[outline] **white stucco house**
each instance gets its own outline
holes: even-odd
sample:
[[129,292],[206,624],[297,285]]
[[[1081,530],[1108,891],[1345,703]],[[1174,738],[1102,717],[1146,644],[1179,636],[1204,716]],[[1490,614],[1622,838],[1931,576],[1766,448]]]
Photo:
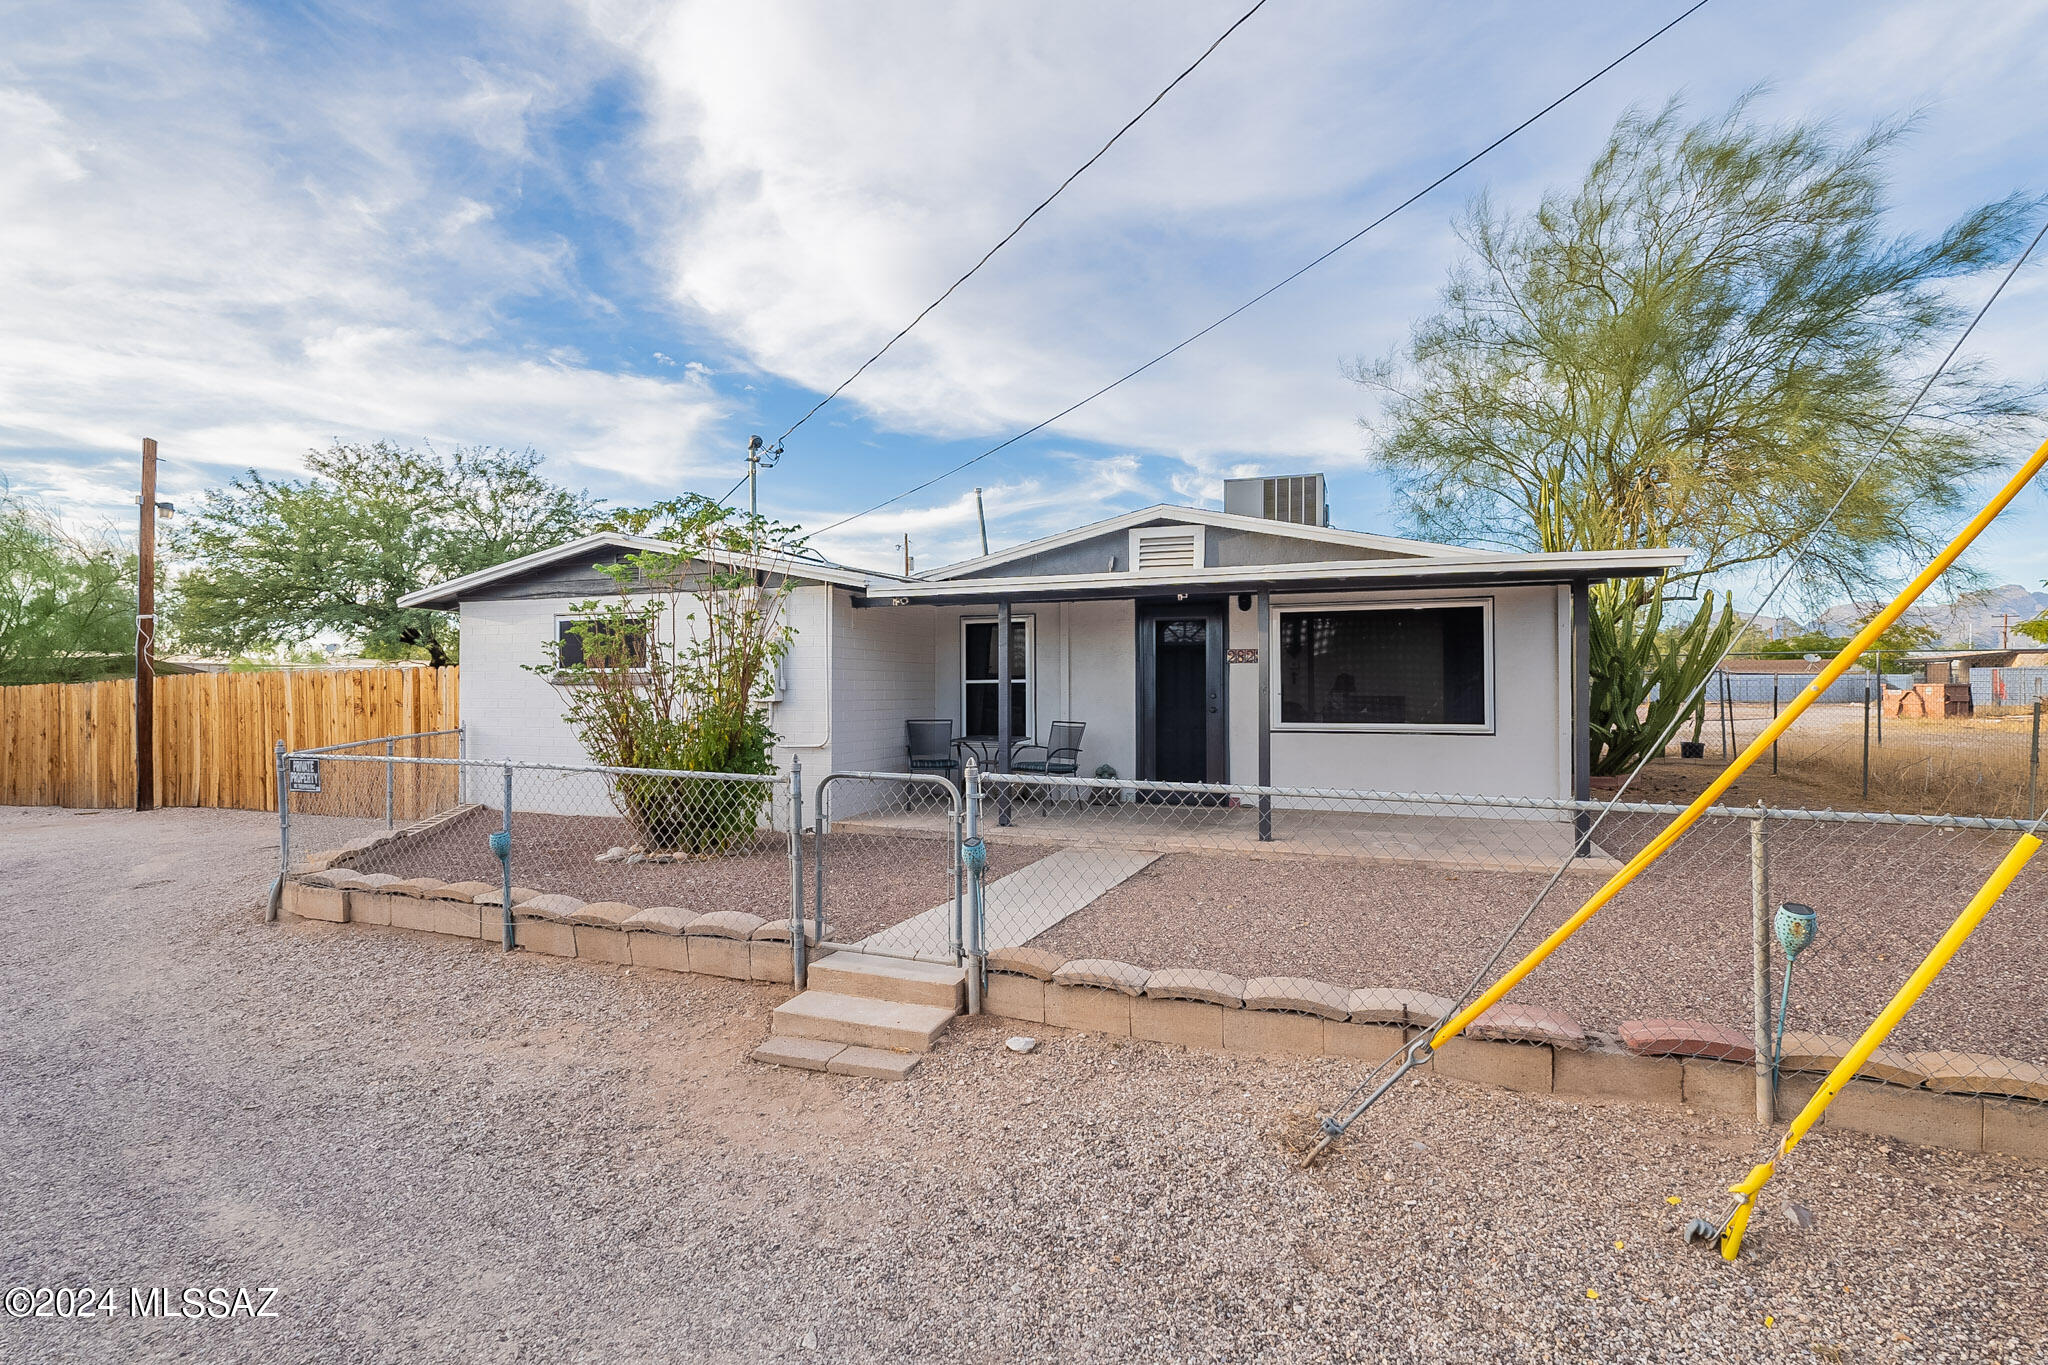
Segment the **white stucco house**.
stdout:
[[[1602,579],[1657,576],[1687,559],[1685,549],[1556,554],[1484,552],[1326,526],[1320,477],[1231,481],[1224,510],[1155,505],[935,570],[905,575],[797,558],[775,562],[794,587],[787,603],[796,635],[771,702],[779,765],[800,757],[807,787],[831,770],[904,770],[909,719],[949,718],[956,736],[1045,736],[1052,721],[1085,721],[1080,773],[1108,764],[1122,778],[1350,789],[1569,797],[1586,793],[1586,588]],[[462,655],[461,706],[471,756],[573,763],[587,761],[565,723],[555,685],[532,670],[582,602],[616,591],[595,566],[663,543],[624,534],[596,534],[408,595],[402,605],[459,611]],[[1007,718],[996,704],[1006,681],[1013,701]],[[993,646],[1006,630],[1013,644],[1008,661]]]

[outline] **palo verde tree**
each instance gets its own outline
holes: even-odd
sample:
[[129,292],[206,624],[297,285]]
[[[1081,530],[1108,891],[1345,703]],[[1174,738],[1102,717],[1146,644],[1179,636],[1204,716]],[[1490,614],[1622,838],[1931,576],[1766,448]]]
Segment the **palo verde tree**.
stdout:
[[590,495],[554,484],[540,473],[537,452],[458,448],[447,456],[384,442],[368,445],[338,443],[306,456],[310,478],[273,480],[252,471],[207,495],[173,533],[172,549],[180,564],[168,617],[182,647],[230,653],[298,644],[325,633],[339,634],[373,657],[424,657],[437,666],[455,661],[456,625],[445,612],[399,608],[398,599],[410,591],[566,541],[585,531],[596,514]]
[[[1661,584],[1611,584],[1595,593],[1595,772],[1624,770],[1661,734],[1636,715],[1648,685],[1667,700],[1712,666],[1738,623],[1707,585],[1734,569],[1765,573],[1797,559],[1799,586],[1867,596],[1903,561],[1931,553],[2003,436],[2033,412],[2036,393],[1999,381],[1967,359],[1951,367],[1891,443],[1879,447],[1961,320],[1945,284],[2008,261],[2043,203],[2017,194],[1973,209],[1929,239],[1898,236],[1885,230],[1885,164],[1910,126],[1901,120],[1845,142],[1819,124],[1762,125],[1743,99],[1718,118],[1688,124],[1679,104],[1623,116],[1581,183],[1515,215],[1480,197],[1459,224],[1469,257],[1453,270],[1436,313],[1419,322],[1402,354],[1355,368],[1352,377],[1387,397],[1382,419],[1367,422],[1372,456],[1395,479],[1421,535],[1542,551],[1690,546],[1693,558]],[[1689,625],[1663,621],[1665,607],[1697,599]]]
[[[577,618],[564,639],[546,641],[547,662],[532,667],[554,681],[565,701],[565,717],[591,758],[606,766],[737,774],[772,773],[774,735],[763,704],[768,681],[794,635],[786,613],[788,558],[804,553],[797,529],[690,495],[618,515],[621,524],[664,541],[669,548],[629,553],[617,562],[597,565],[616,585],[612,596],[577,604]],[[752,836],[769,789],[765,785],[618,773],[610,779],[615,799],[649,850],[697,855],[722,853]]]
[[0,684],[79,681],[133,671],[137,602],[137,556],[108,529],[74,531],[40,502],[14,491],[0,478]]

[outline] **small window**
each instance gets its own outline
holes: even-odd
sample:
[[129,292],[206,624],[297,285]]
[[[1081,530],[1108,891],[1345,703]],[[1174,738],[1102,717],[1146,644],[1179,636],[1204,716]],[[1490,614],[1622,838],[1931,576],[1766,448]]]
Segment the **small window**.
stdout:
[[[963,620],[963,733],[972,738],[992,738],[998,734],[997,700],[1000,686],[995,646],[997,623],[992,620]],[[1010,730],[1013,737],[1028,738],[1032,732],[1032,617],[1022,616],[1011,621],[1010,658],[1011,682]]]
[[1485,730],[1490,727],[1490,603],[1479,602],[1441,606],[1287,610],[1280,614],[1278,677],[1280,724],[1310,727],[1389,729]]
[[[584,632],[577,630],[578,625],[594,623],[595,617],[563,617],[556,620],[556,666],[563,670],[580,667],[618,668],[621,661],[616,659],[597,659],[586,664],[586,647],[595,647],[595,643],[586,641]],[[624,632],[623,641],[624,666],[628,668],[645,668],[647,661],[647,640],[645,628],[634,627]]]

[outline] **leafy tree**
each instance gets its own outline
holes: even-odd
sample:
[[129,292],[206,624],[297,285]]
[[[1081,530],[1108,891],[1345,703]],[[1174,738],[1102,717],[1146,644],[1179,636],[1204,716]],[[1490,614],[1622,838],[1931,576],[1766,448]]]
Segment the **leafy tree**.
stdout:
[[[1880,634],[1873,648],[1858,660],[1865,668],[1876,669],[1880,656],[1888,660],[1892,671],[1897,671],[1898,660],[1908,651],[1930,648],[1939,643],[1940,631],[1928,626],[1900,622],[1893,625]],[[1833,658],[1854,638],[1855,632],[1839,636],[1820,630],[1812,630],[1759,643],[1747,652],[1775,658],[1803,658],[1810,654],[1825,660]],[[1866,614],[1858,624],[1858,630],[1874,615],[1874,611]]]
[[[1690,676],[1697,659],[1666,660],[1652,631],[1622,617],[1698,592],[1696,582],[1737,568],[1783,565],[1798,548],[1803,587],[1871,588],[1904,558],[1931,553],[1977,475],[1996,463],[1995,442],[2033,413],[2038,392],[2001,382],[1968,360],[1951,367],[1891,444],[1876,450],[1962,314],[1942,285],[2007,260],[2043,202],[2017,194],[1976,208],[1924,241],[1885,231],[1885,163],[1910,125],[1892,121],[1845,143],[1821,125],[1760,126],[1743,99],[1718,118],[1687,124],[1679,104],[1623,116],[1581,183],[1516,216],[1480,196],[1460,224],[1471,257],[1452,271],[1439,311],[1417,323],[1404,354],[1353,368],[1353,378],[1388,397],[1370,449],[1407,501],[1416,529],[1435,538],[1549,551],[1689,545],[1696,553],[1666,584],[1609,585],[1596,594],[1605,639],[1631,657],[1594,666]],[[1687,640],[1714,654],[1733,636],[1733,619]],[[1627,732],[1625,717],[1595,716],[1596,732]],[[1609,751],[1605,771],[1630,757]]]
[[253,471],[211,492],[174,533],[172,549],[184,562],[169,615],[179,640],[189,648],[237,654],[299,644],[325,632],[341,635],[373,657],[425,657],[437,666],[455,661],[456,625],[446,612],[398,608],[398,598],[418,588],[561,543],[583,532],[596,513],[589,494],[564,488],[539,474],[539,454],[466,447],[445,456],[384,442],[368,445],[338,443],[306,456],[311,478],[271,480]]
[[132,670],[135,635],[137,557],[109,530],[75,533],[40,503],[14,492],[0,479],[0,684],[78,681]]
[[[617,565],[601,566],[618,586],[614,597],[578,603],[579,620],[566,641],[546,641],[547,661],[531,668],[555,681],[566,703],[565,717],[592,759],[607,766],[750,774],[771,773],[774,737],[761,704],[764,685],[794,636],[784,609],[791,582],[776,571],[778,558],[802,553],[795,529],[691,495],[627,514],[630,526],[671,543],[672,550],[633,553]],[[617,773],[610,779],[615,798],[649,849],[697,854],[722,853],[755,834],[766,786]]]

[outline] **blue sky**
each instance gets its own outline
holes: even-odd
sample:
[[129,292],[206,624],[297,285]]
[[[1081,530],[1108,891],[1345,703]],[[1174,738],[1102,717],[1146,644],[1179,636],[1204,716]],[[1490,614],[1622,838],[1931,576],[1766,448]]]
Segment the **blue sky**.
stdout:
[[[510,3],[481,5],[149,3],[12,5],[0,54],[0,468],[79,517],[128,514],[138,438],[163,442],[165,496],[182,502],[245,467],[285,473],[330,438],[536,447],[556,478],[623,501],[731,485],[749,432],[773,437],[946,284],[1236,17],[1242,2],[1030,5]],[[797,437],[764,482],[764,510],[817,527],[881,499],[1047,416],[1317,254],[1678,12],[1679,4],[1350,4],[1273,0],[980,275]],[[1341,368],[1397,346],[1460,254],[1452,219],[1480,188],[1515,206],[1577,178],[1619,111],[1681,93],[1703,114],[1763,81],[1762,115],[1835,119],[1846,129],[1916,109],[1923,123],[1895,165],[1895,227],[1922,233],[2011,188],[2047,189],[2048,113],[2027,63],[2048,47],[2048,5],[1785,4],[1721,0],[1512,144],[1295,286],[1053,430],[823,541],[855,562],[890,563],[905,531],[927,568],[973,550],[972,487],[984,485],[998,545],[1153,501],[1215,502],[1227,473],[1327,471],[1340,524],[1398,532],[1402,517],[1363,460],[1373,401]],[[2048,272],[2029,268],[1972,347],[2011,378],[2048,376]],[[1994,579],[2048,578],[2048,503],[2030,491],[1978,560]]]

